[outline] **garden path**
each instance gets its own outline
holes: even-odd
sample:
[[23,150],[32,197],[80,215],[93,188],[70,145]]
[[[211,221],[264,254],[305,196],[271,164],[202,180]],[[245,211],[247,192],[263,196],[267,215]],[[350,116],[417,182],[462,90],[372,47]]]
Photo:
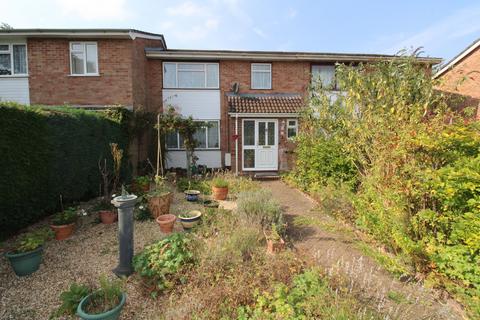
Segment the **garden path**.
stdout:
[[308,196],[279,180],[262,182],[262,186],[271,190],[272,194],[280,203],[284,209],[289,226],[289,235],[296,250],[331,275],[339,276],[346,281],[347,286],[359,299],[368,303],[384,314],[388,314],[390,319],[466,319],[459,304],[437,291],[429,289],[416,282],[401,281],[396,277],[387,271],[371,257],[363,254],[359,247],[362,243],[355,231],[347,226],[336,221],[331,217],[321,213],[316,208],[316,202]]

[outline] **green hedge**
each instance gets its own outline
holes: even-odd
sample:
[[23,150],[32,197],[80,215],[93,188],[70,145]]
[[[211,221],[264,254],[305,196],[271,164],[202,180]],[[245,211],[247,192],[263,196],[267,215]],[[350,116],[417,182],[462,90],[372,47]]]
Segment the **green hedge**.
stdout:
[[80,110],[67,107],[31,107],[8,103],[0,103],[0,239],[5,237],[59,209],[59,196],[62,195],[65,204],[74,201],[87,199],[99,195],[101,179],[98,168],[98,159],[106,157],[111,165],[109,143],[116,142],[124,151],[124,174],[128,175],[126,146],[128,146],[128,134],[122,120],[129,117],[117,116],[124,111],[109,113]]

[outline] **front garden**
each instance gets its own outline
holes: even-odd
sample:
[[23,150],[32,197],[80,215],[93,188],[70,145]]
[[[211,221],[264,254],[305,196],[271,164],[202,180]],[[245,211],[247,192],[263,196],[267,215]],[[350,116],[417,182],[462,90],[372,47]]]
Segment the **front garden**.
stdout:
[[[284,240],[288,239],[282,210],[270,193],[248,178],[234,177],[228,173],[215,176],[191,179],[168,174],[169,180],[157,180],[147,177],[137,177],[128,188],[140,196],[135,211],[134,274],[123,280],[116,278],[111,271],[118,261],[117,223],[100,217],[106,209],[105,202],[101,197],[66,209],[29,227],[27,231],[2,243],[3,250],[16,249],[18,253],[32,251],[42,246],[43,258],[38,270],[26,276],[17,276],[4,258],[0,266],[2,319],[20,319],[74,318],[80,300],[95,292],[96,302],[83,302],[84,312],[101,313],[122,304],[120,319],[296,319],[325,317],[373,319],[378,316],[347,293],[339,293],[327,277],[285,246]],[[56,234],[58,240],[53,239],[49,225],[73,225],[71,234]],[[161,216],[174,215],[173,228],[161,224]],[[228,188],[227,200],[213,200],[223,197],[225,192],[219,192],[218,188]],[[158,207],[160,197],[169,199],[166,206]],[[193,224],[190,219],[195,217],[198,211],[202,217]],[[197,199],[191,199],[191,195],[195,190],[199,191]]]

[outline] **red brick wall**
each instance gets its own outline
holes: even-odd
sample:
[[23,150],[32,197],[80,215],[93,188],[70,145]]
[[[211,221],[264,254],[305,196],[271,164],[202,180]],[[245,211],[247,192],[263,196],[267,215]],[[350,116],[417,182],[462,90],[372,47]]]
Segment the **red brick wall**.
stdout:
[[98,59],[100,76],[70,76],[69,39],[56,39],[30,38],[28,42],[28,60],[30,95],[31,103],[52,105],[59,104],[104,105],[119,104],[129,106],[133,105],[132,82],[132,41],[127,39],[103,39],[95,40],[98,44]]
[[440,78],[441,83],[440,88],[445,91],[464,95],[475,98],[480,99],[480,48],[478,48],[465,57],[450,70],[443,74]]
[[[247,61],[220,61],[220,68],[221,107],[222,123],[228,123],[228,125],[223,125],[221,129],[222,149],[222,153],[231,152],[231,158],[232,170],[235,171],[235,142],[232,137],[235,132],[235,118],[231,118],[228,114],[228,106],[226,97],[226,93],[231,91],[232,84],[236,82],[240,84],[240,88],[239,93],[295,93],[305,95],[307,92],[311,77],[311,64],[308,62],[271,62],[272,66],[272,90],[257,90],[251,89],[251,62]],[[284,169],[291,168],[293,155],[291,152],[294,148],[293,144],[285,138],[282,138],[280,131],[283,118],[278,119],[279,141],[279,169]],[[239,155],[241,155],[241,117],[239,119]],[[242,165],[240,156],[239,161],[239,172],[241,171]]]
[[162,109],[163,103],[162,86],[163,88],[163,77],[162,60],[152,59],[147,61],[147,67],[148,70],[147,75],[147,102],[150,111],[156,112]]
[[[149,47],[162,47],[162,42],[159,40],[137,38],[134,40],[132,61],[133,67],[133,104],[135,108],[142,107],[150,111],[157,111],[159,106],[156,104],[150,105],[149,100],[149,87],[151,82],[153,87],[157,86],[158,79],[154,78],[158,75],[155,73],[159,70],[151,70],[150,61],[146,57],[144,48]],[[151,79],[149,73],[153,73],[154,77]],[[161,81],[159,84],[161,87]],[[156,92],[153,93],[155,96]]]

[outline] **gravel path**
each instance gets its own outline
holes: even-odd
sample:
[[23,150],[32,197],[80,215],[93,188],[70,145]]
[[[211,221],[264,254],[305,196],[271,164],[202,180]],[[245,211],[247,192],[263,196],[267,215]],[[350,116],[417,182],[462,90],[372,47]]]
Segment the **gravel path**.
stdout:
[[[342,227],[332,218],[315,211],[316,204],[314,200],[281,181],[264,181],[262,186],[271,190],[274,196],[284,208],[289,222],[290,233],[296,249],[302,254],[309,256],[313,261],[331,274],[338,274],[347,280],[349,289],[357,294],[359,298],[377,307],[378,311],[389,314],[393,319],[464,319],[463,312],[458,304],[452,300],[438,298],[438,292],[430,290],[418,284],[402,282],[396,279],[369,257],[362,254],[354,245],[358,240],[353,232],[341,232]],[[295,217],[303,217],[320,223],[302,224],[294,223]],[[392,299],[392,293],[401,298]],[[338,228],[330,227],[337,224]]]
[[[2,255],[0,261],[0,319],[24,320],[35,319],[48,319],[50,313],[60,305],[59,294],[68,288],[72,282],[82,282],[96,284],[100,275],[105,274],[113,277],[111,270],[117,265],[118,257],[117,224],[107,225],[95,223],[96,215],[92,213],[85,217],[81,217],[74,234],[70,239],[63,241],[57,241],[53,240],[47,243],[44,253],[44,258],[39,270],[30,276],[20,278],[15,275],[6,258]],[[144,295],[139,281],[134,277],[130,277],[127,283],[127,302],[123,311],[121,319],[157,319],[161,314],[161,299],[153,300]],[[163,237],[156,222],[152,220],[145,222],[135,221],[135,253],[139,252],[145,246]],[[183,194],[176,193],[174,202],[171,209],[171,213],[178,214],[187,210],[198,209],[200,205],[186,202],[183,198]],[[47,219],[31,228],[37,228],[48,223]],[[175,226],[175,230],[182,230],[181,225],[178,221]],[[87,203],[81,207],[88,207]]]

